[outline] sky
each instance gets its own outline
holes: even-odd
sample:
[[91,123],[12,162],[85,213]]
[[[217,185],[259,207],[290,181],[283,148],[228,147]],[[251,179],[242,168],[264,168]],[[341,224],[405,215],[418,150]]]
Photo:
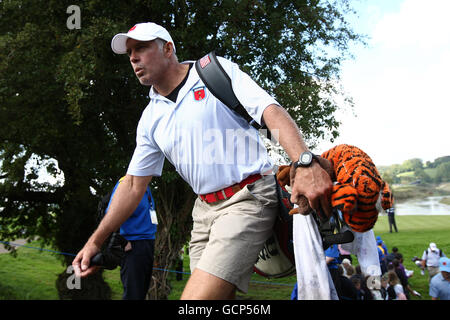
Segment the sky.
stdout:
[[450,58],[450,0],[352,0],[351,4],[358,13],[350,18],[355,32],[368,35],[367,46],[355,45],[349,49],[355,58],[343,62],[341,76],[343,88],[353,99],[355,105],[352,110],[344,109],[335,116],[341,121],[340,136],[332,143],[323,141],[313,151],[320,153],[335,145],[343,143],[355,145],[365,151],[372,159],[377,166],[383,165],[402,164],[406,159],[419,158],[425,163],[442,156],[450,155],[450,103],[448,97],[449,92]]

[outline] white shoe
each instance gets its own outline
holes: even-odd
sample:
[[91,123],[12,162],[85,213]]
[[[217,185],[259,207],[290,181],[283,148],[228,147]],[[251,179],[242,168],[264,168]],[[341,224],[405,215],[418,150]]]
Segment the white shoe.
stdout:
[[421,275],[424,276],[425,274],[424,270],[421,270]]

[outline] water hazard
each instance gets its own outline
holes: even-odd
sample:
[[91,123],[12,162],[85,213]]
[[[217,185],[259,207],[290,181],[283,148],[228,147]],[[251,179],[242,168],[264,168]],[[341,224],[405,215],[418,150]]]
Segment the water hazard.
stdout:
[[450,215],[450,206],[440,202],[443,198],[450,198],[449,196],[432,196],[421,199],[413,199],[403,202],[395,204],[396,211],[394,212],[398,215]]

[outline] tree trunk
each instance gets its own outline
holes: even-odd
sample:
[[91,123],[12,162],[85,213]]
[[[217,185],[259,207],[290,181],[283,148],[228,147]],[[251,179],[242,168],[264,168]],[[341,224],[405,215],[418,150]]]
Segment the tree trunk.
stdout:
[[151,300],[167,300],[171,290],[171,287],[168,279],[169,269],[176,264],[174,263],[178,260],[180,251],[187,241],[192,227],[192,208],[196,196],[188,184],[174,181],[170,182],[162,182],[158,189],[157,205],[156,209],[158,213],[158,221],[159,221],[155,244],[155,267],[153,271],[152,280],[147,298]]

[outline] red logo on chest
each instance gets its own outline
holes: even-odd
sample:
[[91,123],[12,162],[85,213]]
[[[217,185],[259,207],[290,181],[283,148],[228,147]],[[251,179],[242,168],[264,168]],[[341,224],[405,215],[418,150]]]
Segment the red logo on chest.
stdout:
[[204,99],[205,97],[205,91],[204,87],[200,87],[202,88],[197,88],[193,89],[194,94],[194,98],[196,101],[200,101]]

